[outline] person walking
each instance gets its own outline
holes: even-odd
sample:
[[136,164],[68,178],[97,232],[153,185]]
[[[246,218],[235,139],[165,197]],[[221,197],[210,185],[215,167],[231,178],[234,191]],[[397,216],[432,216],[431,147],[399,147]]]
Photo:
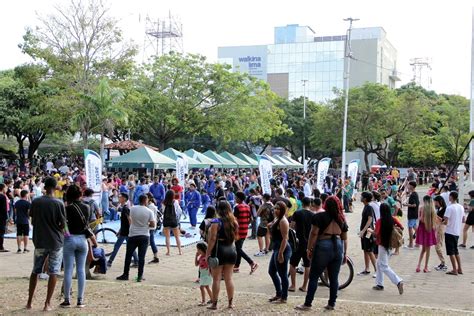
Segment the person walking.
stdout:
[[235,197],[236,199],[236,205],[234,208],[234,215],[238,223],[239,237],[235,244],[237,251],[237,257],[234,269],[234,273],[238,273],[240,270],[240,265],[242,257],[249,264],[251,269],[250,274],[253,274],[258,267],[258,264],[256,263],[244,252],[243,247],[244,242],[247,237],[249,224],[251,220],[251,216],[250,209],[249,205],[245,203],[245,194],[242,192],[237,192]]
[[72,278],[74,265],[76,265],[77,283],[78,281],[77,307],[84,307],[84,296],[86,281],[85,265],[89,248],[87,238],[92,237],[91,231],[88,229],[89,207],[80,201],[82,193],[80,187],[76,185],[70,185],[66,192],[66,199],[67,203],[66,210],[66,215],[69,233],[64,240],[63,254],[64,274],[64,286],[63,290],[64,296],[64,300],[59,307],[66,308],[71,307],[70,300],[70,296],[72,284]]
[[361,247],[364,253],[364,259],[365,267],[363,271],[357,274],[362,276],[370,274],[369,267],[371,262],[376,271],[376,259],[374,253],[374,242],[373,233],[375,218],[375,214],[373,208],[370,204],[372,200],[372,194],[369,192],[362,192],[361,197],[361,201],[364,205],[360,226],[360,231],[359,236],[361,240]]
[[166,191],[164,186],[160,181],[159,177],[155,175],[154,180],[154,182],[150,187],[149,191],[153,196],[156,202],[156,205],[160,210],[164,199]]
[[458,248],[458,241],[461,231],[462,224],[464,216],[464,209],[462,205],[458,203],[458,193],[455,191],[449,193],[449,197],[450,205],[448,206],[444,215],[444,219],[443,223],[446,225],[445,236],[446,252],[450,259],[453,269],[446,274],[453,275],[463,274]]
[[189,214],[191,227],[193,229],[196,227],[197,223],[197,213],[199,208],[201,204],[201,196],[197,190],[196,189],[196,185],[193,181],[189,186],[189,190],[186,192],[185,196],[185,200],[187,212]]
[[408,207],[407,214],[408,223],[409,241],[408,249],[413,249],[413,243],[417,226],[418,216],[419,204],[419,197],[416,191],[416,181],[410,181],[407,186],[409,194],[408,202],[404,206]]
[[[298,289],[302,292],[306,292],[308,280],[309,278],[310,262],[306,251],[311,229],[311,222],[312,218],[315,213],[311,210],[312,199],[306,197],[302,199],[302,209],[296,211],[290,225],[295,231],[299,242],[297,249],[292,249],[292,255],[290,261],[290,268],[291,284],[288,290],[294,292],[296,288],[296,269],[302,259],[303,261],[304,272],[303,281],[303,285]],[[317,197],[315,200],[317,204],[321,205],[321,200]]]
[[343,215],[339,210],[339,206],[335,198],[329,197],[325,203],[325,212],[319,212],[312,217],[312,226],[307,248],[307,254],[311,262],[308,290],[304,303],[295,307],[298,310],[310,310],[317,290],[318,280],[322,272],[327,269],[330,283],[330,293],[328,303],[325,307],[326,310],[334,310],[336,302],[339,285],[338,280],[339,273],[342,262],[346,260],[347,246],[347,235],[348,227]]
[[232,278],[234,265],[237,258],[237,253],[235,245],[235,241],[239,236],[238,223],[232,212],[230,205],[227,201],[219,201],[216,206],[218,217],[212,220],[208,233],[208,246],[206,254],[206,258],[212,257],[218,259],[218,266],[210,268],[213,280],[212,287],[212,304],[207,309],[216,310],[218,302],[221,281],[223,276],[226,288],[228,300],[228,308],[233,308],[234,284]]
[[436,215],[436,238],[437,244],[436,242],[435,249],[437,254],[440,261],[440,264],[434,269],[437,271],[447,271],[447,267],[443,253],[443,248],[445,229],[445,225],[442,223],[447,206],[443,197],[438,195],[434,197],[434,204],[437,211]]
[[273,252],[270,261],[268,271],[274,285],[276,293],[273,297],[269,299],[269,302],[282,303],[286,303],[287,301],[289,284],[288,277],[288,266],[292,251],[291,247],[288,243],[289,223],[286,217],[287,209],[285,203],[280,201],[274,207],[275,219],[268,226],[271,231],[271,238],[273,245]]
[[375,230],[376,242],[379,249],[378,250],[376,278],[376,285],[372,288],[379,291],[384,290],[384,273],[391,281],[391,282],[397,286],[400,295],[403,294],[403,280],[393,271],[389,265],[389,260],[391,253],[391,237],[395,226],[396,226],[403,230],[403,226],[396,217],[393,216],[389,205],[383,202],[380,207],[380,218],[375,225]]
[[170,254],[170,231],[172,231],[175,238],[178,249],[180,255],[182,255],[181,245],[180,238],[180,231],[178,223],[178,219],[182,212],[181,208],[179,204],[179,200],[175,200],[175,193],[172,189],[166,192],[164,201],[163,202],[163,233],[165,236],[165,241],[167,250],[166,255],[169,256]]
[[[153,259],[148,264],[159,263],[158,252],[158,248],[155,241],[156,225],[155,228],[150,228],[149,233],[150,238],[149,241],[153,254]],[[148,204],[147,206],[153,213],[155,223],[158,223],[159,211],[157,207],[156,202],[152,193],[150,191],[146,194],[148,198]]]
[[[120,228],[117,234],[117,239],[114,245],[113,250],[109,258],[107,263],[107,267],[111,267],[116,256],[118,252],[124,241],[128,241],[128,237],[131,219],[130,218],[130,210],[127,204],[128,204],[129,197],[127,193],[120,193],[119,200],[120,205],[117,211],[121,214],[120,221]],[[133,263],[132,267],[138,266],[138,256],[135,250],[132,255]]]
[[45,195],[34,200],[31,205],[30,215],[32,220],[33,232],[33,243],[35,247],[34,256],[34,263],[33,270],[30,276],[29,285],[29,293],[26,308],[31,310],[34,295],[37,285],[38,275],[42,273],[43,267],[47,259],[49,277],[47,289],[47,294],[43,310],[48,311],[52,310],[51,301],[57,281],[57,277],[60,273],[63,256],[64,232],[66,225],[66,217],[65,208],[63,202],[54,198],[54,192],[58,182],[52,177],[47,177],[44,181],[44,185]]
[[156,228],[156,223],[152,211],[147,207],[148,203],[148,198],[146,194],[142,194],[139,198],[139,205],[133,206],[130,211],[130,218],[131,220],[130,227],[126,249],[126,254],[123,274],[115,279],[120,280],[128,280],[132,254],[138,247],[138,274],[136,280],[137,282],[141,282],[144,280],[143,276],[146,251],[148,247],[149,239],[149,230]]
[[270,235],[268,231],[268,224],[272,221],[274,216],[273,211],[273,205],[271,202],[271,198],[270,194],[266,193],[263,196],[263,204],[258,208],[257,215],[260,219],[259,225],[257,231],[257,236],[259,251],[253,255],[257,257],[264,256],[268,253],[270,244]]
[[429,272],[428,265],[430,253],[431,246],[437,245],[435,228],[436,222],[436,214],[433,201],[429,195],[423,196],[423,204],[420,208],[418,217],[419,223],[416,234],[416,244],[422,247],[420,254],[416,272],[420,272],[420,266],[424,256],[425,256],[425,265],[423,271],[425,273]]

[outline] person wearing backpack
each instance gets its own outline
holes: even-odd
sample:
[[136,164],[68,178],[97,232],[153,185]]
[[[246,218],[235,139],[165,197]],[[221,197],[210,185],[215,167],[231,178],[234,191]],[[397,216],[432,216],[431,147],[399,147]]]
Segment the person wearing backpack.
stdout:
[[179,227],[178,218],[182,211],[178,200],[175,200],[175,193],[172,189],[166,192],[164,201],[163,202],[163,233],[165,236],[166,246],[167,250],[166,255],[169,256],[170,254],[170,230],[172,230],[174,235],[179,252],[179,255],[182,255],[181,245],[180,238],[180,231]]
[[376,263],[377,267],[376,274],[376,285],[372,288],[375,290],[380,291],[384,290],[383,281],[385,273],[393,284],[397,286],[400,295],[403,294],[403,280],[393,271],[389,265],[390,252],[391,252],[393,246],[392,244],[393,234],[396,226],[403,230],[403,226],[397,218],[392,216],[391,210],[389,205],[383,202],[380,207],[380,216],[375,225],[375,231],[376,243],[378,246],[378,255]]

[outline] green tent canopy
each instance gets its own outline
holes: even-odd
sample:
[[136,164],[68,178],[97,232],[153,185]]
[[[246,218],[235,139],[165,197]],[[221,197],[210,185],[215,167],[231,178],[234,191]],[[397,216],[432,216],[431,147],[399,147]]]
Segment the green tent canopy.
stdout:
[[161,169],[174,169],[176,165],[175,161],[147,147],[141,147],[137,149],[128,153],[112,159],[106,162],[108,168],[138,168]]
[[296,166],[294,167],[303,168],[303,164],[302,164],[294,159],[288,156],[280,156],[284,159],[294,164]]
[[236,156],[241,159],[249,163],[252,168],[257,168],[258,166],[258,161],[245,154],[240,152],[235,155]]
[[295,169],[303,168],[303,165],[287,157],[278,155],[276,155],[272,157],[282,162],[283,163],[288,164],[286,165],[290,168],[297,168]]
[[211,165],[217,168],[222,168],[222,167],[221,163],[215,160],[210,158],[199,152],[193,149],[188,150],[183,153],[205,165],[205,167],[210,167]]
[[208,166],[206,163],[203,163],[173,148],[169,148],[165,150],[160,152],[162,154],[175,161],[177,160],[178,156],[182,156],[187,159],[189,168],[204,168]]
[[240,168],[244,169],[246,168],[250,168],[252,167],[251,164],[230,153],[226,151],[223,152],[219,154],[221,155],[221,156],[237,164],[237,167]]
[[219,161],[220,164],[222,168],[238,168],[237,164],[225,158],[213,151],[209,150],[205,152],[204,155],[214,160]]
[[273,166],[279,168],[285,168],[289,166],[285,163],[284,163],[277,159],[273,158],[273,157],[266,154],[263,154],[263,156],[267,157],[272,163]]

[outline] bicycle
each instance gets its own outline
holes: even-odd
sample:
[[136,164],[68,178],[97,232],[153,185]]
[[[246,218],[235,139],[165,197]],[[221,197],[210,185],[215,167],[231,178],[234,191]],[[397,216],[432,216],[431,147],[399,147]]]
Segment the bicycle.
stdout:
[[117,233],[114,229],[107,227],[103,227],[103,217],[101,217],[89,224],[89,225],[91,229],[94,233],[97,241],[97,243],[110,243],[114,240],[116,239]]
[[[346,262],[342,262],[340,271],[338,279],[339,281],[339,290],[341,290],[345,288],[350,285],[354,277],[354,264],[351,258],[347,257],[345,258],[347,258]],[[327,270],[326,270],[321,274],[320,278],[322,283],[328,288],[330,284],[329,279],[327,272]]]

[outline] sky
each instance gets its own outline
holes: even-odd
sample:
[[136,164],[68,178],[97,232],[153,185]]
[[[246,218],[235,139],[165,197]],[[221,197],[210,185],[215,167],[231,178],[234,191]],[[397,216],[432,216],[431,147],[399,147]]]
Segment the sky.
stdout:
[[[143,45],[145,38],[144,18],[148,16],[154,20],[168,16],[169,12],[178,17],[183,25],[183,40],[185,52],[201,54],[208,57],[210,61],[217,61],[217,47],[225,46],[269,44],[273,43],[273,27],[291,24],[309,25],[316,32],[316,36],[345,34],[348,24],[342,20],[348,17],[360,18],[354,27],[366,27],[381,26],[386,30],[388,39],[398,51],[397,69],[401,74],[401,84],[409,82],[413,76],[410,59],[417,57],[427,57],[432,59],[431,70],[432,83],[431,88],[439,93],[460,94],[470,98],[472,19],[473,0],[430,1],[420,0],[330,0],[293,0],[289,1],[275,0],[271,1],[255,0],[152,0],[108,0],[112,14],[120,19],[120,24],[126,37],[133,40],[137,45]],[[27,26],[38,25],[37,14],[47,14],[54,11],[54,5],[67,5],[68,0],[17,0],[2,2],[0,13],[0,69],[7,69],[31,60],[22,54],[18,47]]]

